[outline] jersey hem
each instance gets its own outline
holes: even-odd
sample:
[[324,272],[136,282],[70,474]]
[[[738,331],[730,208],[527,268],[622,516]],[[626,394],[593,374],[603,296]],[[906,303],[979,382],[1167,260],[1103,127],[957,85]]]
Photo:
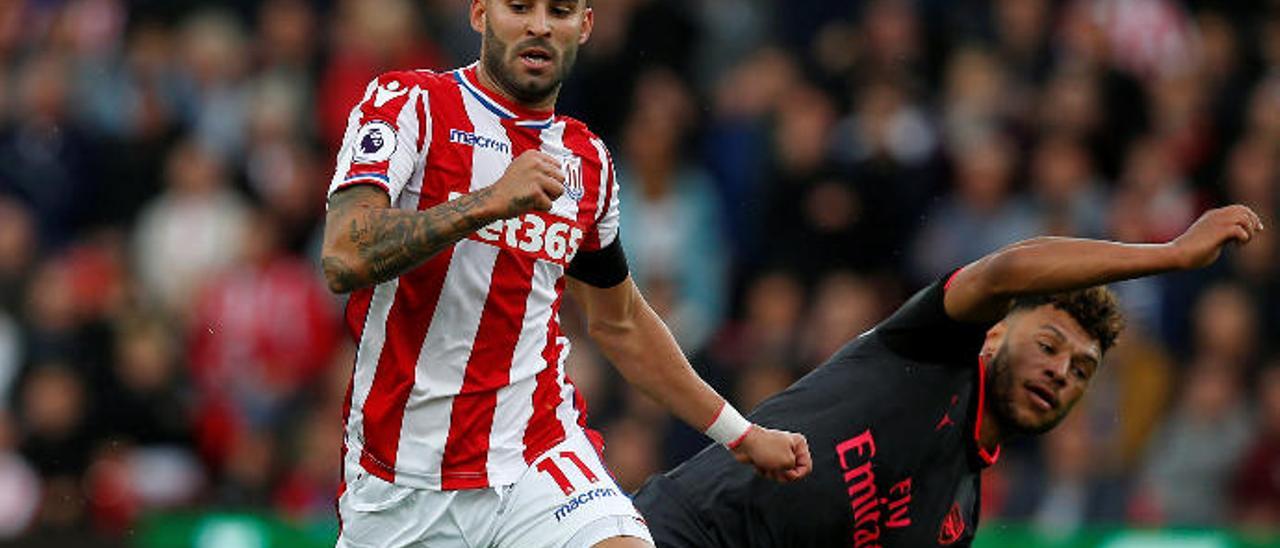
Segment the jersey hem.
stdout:
[[[525,459],[524,468],[514,472],[490,471],[479,473],[427,474],[408,471],[387,465],[359,444],[343,441],[348,461],[356,465],[373,475],[397,485],[419,489],[439,491],[450,491],[496,487],[516,483],[534,468],[532,464],[553,448],[576,434],[588,438],[585,430],[579,427],[555,440],[531,459]],[[447,483],[459,486],[448,488],[443,487]]]
[[363,185],[376,186],[391,195],[391,190],[386,181],[387,177],[383,176],[376,177],[369,175],[364,175],[360,176],[353,176],[334,186],[329,193],[329,197],[341,190],[355,186]]

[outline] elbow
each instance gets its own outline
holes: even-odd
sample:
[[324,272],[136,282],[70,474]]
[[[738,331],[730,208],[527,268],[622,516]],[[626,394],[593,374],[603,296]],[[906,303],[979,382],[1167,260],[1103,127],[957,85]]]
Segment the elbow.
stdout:
[[1034,251],[1032,245],[1015,245],[1005,248],[987,258],[985,262],[981,284],[985,293],[996,298],[1012,298],[1025,293],[1034,275],[1034,269],[1033,259]]
[[619,329],[615,326],[603,321],[588,321],[587,332],[590,338],[603,348],[608,347],[610,342],[614,340]]
[[358,288],[356,272],[350,261],[337,254],[325,253],[321,265],[328,289],[335,294],[346,294]]
[[629,347],[629,343],[633,343],[636,339],[631,335],[635,335],[634,325],[626,321],[616,321],[600,319],[593,319],[587,321],[587,332],[589,336],[606,355],[618,352],[626,352]]

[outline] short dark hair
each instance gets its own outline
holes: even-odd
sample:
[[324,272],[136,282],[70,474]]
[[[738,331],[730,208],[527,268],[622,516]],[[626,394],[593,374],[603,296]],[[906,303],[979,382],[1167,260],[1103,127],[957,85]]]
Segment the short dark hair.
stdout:
[[1072,316],[1084,330],[1098,341],[1104,354],[1112,347],[1125,326],[1125,319],[1115,294],[1104,286],[1094,286],[1089,288],[1057,293],[1017,297],[1010,306],[1010,312],[1033,309],[1048,304]]

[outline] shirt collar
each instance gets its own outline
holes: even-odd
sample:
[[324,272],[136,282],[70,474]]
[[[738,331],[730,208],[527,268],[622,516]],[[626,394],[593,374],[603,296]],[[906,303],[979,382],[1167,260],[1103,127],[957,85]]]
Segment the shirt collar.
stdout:
[[478,62],[456,70],[452,74],[460,85],[464,89],[486,108],[502,119],[509,119],[516,120],[516,125],[534,127],[549,127],[554,120],[555,114],[553,109],[542,110],[530,108],[509,99],[485,86],[481,81],[478,75]]
[[976,414],[973,421],[974,425],[973,434],[973,451],[979,462],[983,468],[993,465],[998,461],[1002,446],[998,445],[990,452],[980,443],[980,433],[984,415],[986,376],[986,360],[981,354],[978,358],[977,371],[977,393]]

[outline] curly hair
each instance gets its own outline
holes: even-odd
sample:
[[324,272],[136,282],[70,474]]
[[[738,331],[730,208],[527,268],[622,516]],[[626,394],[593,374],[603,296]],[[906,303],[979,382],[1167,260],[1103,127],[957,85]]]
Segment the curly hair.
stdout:
[[1083,289],[1049,294],[1023,296],[1015,299],[1010,306],[1010,312],[1033,309],[1048,304],[1067,313],[1075,319],[1083,329],[1098,341],[1104,354],[1112,347],[1125,326],[1125,319],[1115,294],[1104,286],[1095,286]]

